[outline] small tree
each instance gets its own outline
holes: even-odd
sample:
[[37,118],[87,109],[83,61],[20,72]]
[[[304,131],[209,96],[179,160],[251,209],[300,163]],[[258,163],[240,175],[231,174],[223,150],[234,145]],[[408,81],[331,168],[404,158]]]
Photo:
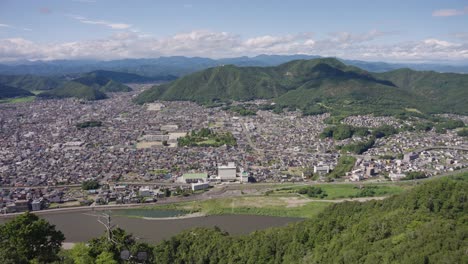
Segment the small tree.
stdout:
[[113,254],[109,252],[103,251],[105,252],[103,252],[97,256],[96,260],[96,264],[118,264],[118,263],[114,258]]
[[82,184],[82,189],[85,190],[94,190],[99,188],[100,186],[98,181],[96,180],[91,180],[87,181],[84,181]]
[[63,233],[55,229],[55,227],[43,219],[39,219],[35,214],[25,213],[0,226],[0,263],[29,263],[33,261],[41,263],[49,263],[58,260],[58,255],[62,243],[65,239]]
[[74,263],[79,264],[93,264],[94,262],[93,258],[89,255],[89,249],[87,245],[83,243],[78,243],[74,245],[74,246],[68,253]]

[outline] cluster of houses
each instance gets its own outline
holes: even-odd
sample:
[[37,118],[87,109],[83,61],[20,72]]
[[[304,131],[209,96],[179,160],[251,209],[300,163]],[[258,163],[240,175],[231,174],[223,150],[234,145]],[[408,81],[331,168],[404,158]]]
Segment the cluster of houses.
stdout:
[[19,188],[21,189],[0,189],[0,209],[2,213],[10,213],[30,211],[37,211],[42,210],[48,207],[50,203],[66,202],[71,201],[75,201],[76,199],[65,194],[63,190],[51,189],[47,188],[41,189]]
[[402,159],[375,159],[370,156],[366,156],[357,160],[353,170],[346,175],[346,179],[353,181],[360,181],[374,178],[378,176],[386,175],[391,181],[398,181],[403,179],[407,176],[409,172],[424,172],[428,177],[440,174],[463,169],[468,167],[468,149],[463,150],[453,149],[433,149],[431,150],[424,150],[420,152],[411,152],[404,154]]

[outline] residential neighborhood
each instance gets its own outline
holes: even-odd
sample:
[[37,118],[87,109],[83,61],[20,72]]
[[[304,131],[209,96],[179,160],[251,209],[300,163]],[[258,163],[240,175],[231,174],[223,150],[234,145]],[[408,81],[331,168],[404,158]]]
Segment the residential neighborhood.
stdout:
[[[339,146],[361,140],[358,136],[343,140],[318,137],[328,125],[325,121],[330,114],[303,116],[300,111],[287,111],[277,114],[267,110],[258,110],[255,115],[242,116],[235,112],[216,107],[209,108],[189,102],[172,101],[138,105],[131,102],[137,92],[113,94],[110,99],[99,101],[82,101],[75,99],[53,100],[40,100],[19,104],[0,104],[0,204],[4,212],[16,212],[26,210],[40,210],[65,204],[78,206],[95,204],[153,202],[170,192],[185,190],[193,192],[202,191],[221,183],[237,182],[247,184],[258,182],[309,182],[326,180],[326,175],[334,169],[343,153],[337,150]],[[361,155],[356,155],[356,162],[351,171],[342,176],[345,181],[382,180],[394,181],[405,177],[405,173],[424,171],[430,176],[466,168],[468,164],[467,141],[452,131],[445,133],[407,131],[376,140],[375,146]],[[214,147],[210,146],[178,147],[178,139],[203,128],[208,128],[215,133],[232,133],[237,145]],[[342,122],[357,127],[375,128],[384,124],[399,127],[409,123],[392,117],[376,117],[367,115],[346,117]],[[78,191],[82,182],[96,180],[103,187],[93,193]],[[78,125],[90,121],[99,121],[96,126],[88,127]],[[259,100],[256,104],[270,104],[269,100]],[[388,155],[398,157],[393,159],[383,158]],[[467,118],[456,116],[465,122]],[[152,184],[149,190],[147,182]]]

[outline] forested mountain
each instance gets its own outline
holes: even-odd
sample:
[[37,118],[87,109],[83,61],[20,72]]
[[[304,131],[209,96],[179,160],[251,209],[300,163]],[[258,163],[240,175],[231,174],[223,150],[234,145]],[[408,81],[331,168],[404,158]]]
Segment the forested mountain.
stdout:
[[32,96],[34,95],[30,92],[26,90],[18,88],[5,85],[0,83],[0,99],[11,98],[28,96]]
[[61,87],[39,94],[38,93],[38,97],[45,98],[68,98],[72,97],[80,99],[91,100],[99,100],[107,98],[106,94],[98,89],[73,81],[65,82]]
[[131,88],[127,86],[120,83],[99,75],[95,73],[91,73],[81,77],[64,83],[57,88],[40,94],[37,96],[44,98],[64,98],[73,97],[88,100],[95,100],[106,99],[106,92],[127,92],[131,91]]
[[110,92],[126,92],[131,91],[130,87],[124,85],[119,81],[134,82],[146,82],[154,79],[133,74],[105,71],[95,71],[85,74],[81,74],[78,78],[68,81],[63,78],[46,77],[42,76],[26,75],[0,75],[0,85],[6,86],[0,92],[0,97],[4,98],[28,96],[35,95],[23,90],[36,91],[44,91],[37,96],[44,98],[61,98],[74,97],[89,100],[96,100],[103,99],[107,97],[105,93]]
[[74,82],[82,84],[93,88],[102,92],[126,92],[131,91],[131,88],[118,82],[108,78],[95,73],[91,73],[76,79],[73,79],[72,82]]
[[464,74],[446,73],[438,73],[431,71],[416,71],[406,68],[382,73],[377,73],[373,74],[375,77],[388,80],[395,84],[396,86],[405,88],[406,90],[424,98],[431,103],[431,107],[434,112],[443,112],[468,113],[468,75]]
[[[220,101],[225,102],[232,100],[246,100],[267,98],[274,99],[278,106],[285,107],[295,107],[303,110],[307,114],[330,112],[351,114],[356,113],[370,113],[383,114],[396,113],[402,111],[406,108],[413,108],[429,113],[449,112],[458,113],[468,113],[467,105],[468,91],[468,75],[458,74],[441,74],[433,72],[421,72],[401,70],[385,73],[371,73],[356,67],[348,66],[336,59],[330,58],[323,59],[298,60],[282,64],[275,67],[239,67],[231,65],[215,67],[183,77],[173,82],[153,87],[139,95],[135,102],[141,103],[150,102],[156,100],[189,100],[204,104]],[[431,78],[438,82],[430,82]]]
[[8,85],[9,86],[18,88],[31,91],[38,90],[48,90],[56,88],[64,81],[56,78],[39,76],[29,75],[0,75],[0,84]]

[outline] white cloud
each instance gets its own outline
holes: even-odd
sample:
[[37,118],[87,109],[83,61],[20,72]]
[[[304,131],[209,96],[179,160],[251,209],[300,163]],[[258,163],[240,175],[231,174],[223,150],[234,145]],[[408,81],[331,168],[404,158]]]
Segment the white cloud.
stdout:
[[0,22],[0,28],[16,29],[24,30],[25,31],[32,31],[32,29],[28,28],[19,28],[11,25],[5,24],[1,24]]
[[464,15],[468,14],[468,7],[464,7],[466,8],[460,10],[456,9],[442,9],[433,11],[432,16],[437,17],[444,17],[457,16]]
[[426,44],[435,47],[453,47],[461,45],[459,44],[451,43],[446,41],[435,39],[427,39],[423,41],[425,45]]
[[332,33],[330,34],[331,38],[330,40],[334,42],[345,44],[356,42],[364,42],[371,41],[377,38],[382,37],[386,35],[389,35],[390,33],[383,32],[376,30],[372,30],[366,33],[358,34],[346,32],[338,32]]
[[378,44],[372,41],[387,34],[375,30],[358,34],[345,32],[333,33],[324,38],[315,38],[312,33],[293,34],[281,36],[266,35],[253,37],[245,39],[236,34],[204,30],[197,30],[158,38],[134,31],[128,30],[118,32],[106,38],[83,41],[56,43],[37,43],[21,38],[0,39],[0,58],[4,61],[24,59],[37,60],[72,59],[99,59],[103,60],[129,58],[146,58],[177,55],[210,57],[214,58],[264,54],[308,54],[326,56],[333,56],[352,59],[402,61],[461,60],[468,60],[468,42],[457,43],[435,38],[407,42],[388,44]]
[[122,30],[124,29],[128,29],[132,27],[132,25],[124,23],[116,23],[110,22],[103,20],[95,20],[87,19],[86,17],[75,15],[67,15],[70,17],[82,23],[87,24],[100,25],[112,28],[113,29],[118,29]]
[[453,34],[452,35],[452,36],[458,39],[463,40],[468,40],[468,32],[457,32]]

